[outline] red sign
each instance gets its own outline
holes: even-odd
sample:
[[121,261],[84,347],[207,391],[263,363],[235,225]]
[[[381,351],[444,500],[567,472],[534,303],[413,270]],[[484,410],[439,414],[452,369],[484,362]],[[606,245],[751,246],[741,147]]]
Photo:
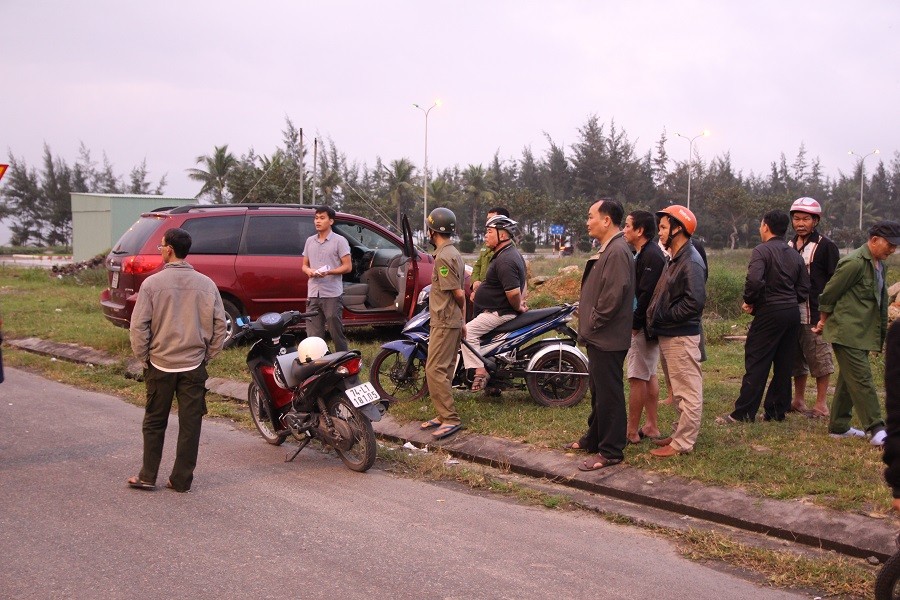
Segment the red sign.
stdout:
[[2,180],[3,176],[8,168],[9,164],[0,164],[0,180]]

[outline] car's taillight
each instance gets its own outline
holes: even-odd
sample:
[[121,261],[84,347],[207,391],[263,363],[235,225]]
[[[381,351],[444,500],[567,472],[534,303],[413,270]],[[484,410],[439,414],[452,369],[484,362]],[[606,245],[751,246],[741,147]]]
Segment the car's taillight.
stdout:
[[359,373],[361,369],[362,365],[362,358],[354,358],[339,366],[336,370],[337,373],[341,375],[355,375]]
[[136,275],[149,273],[159,268],[162,264],[162,257],[158,255],[137,255],[126,258],[122,263],[121,269],[123,273]]

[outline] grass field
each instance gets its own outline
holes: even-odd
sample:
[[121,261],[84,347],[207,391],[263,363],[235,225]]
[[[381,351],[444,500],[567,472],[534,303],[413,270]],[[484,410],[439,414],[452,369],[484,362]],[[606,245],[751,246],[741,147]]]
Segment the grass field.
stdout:
[[[704,365],[704,416],[700,437],[693,454],[663,461],[650,457],[647,443],[626,448],[626,461],[631,465],[709,483],[741,487],[759,496],[801,500],[845,510],[887,515],[891,497],[881,478],[881,451],[860,440],[833,440],[827,435],[826,422],[791,414],[784,423],[757,423],[726,427],[714,425],[714,417],[729,411],[738,392],[743,371],[743,344],[721,340],[725,333],[743,333],[749,321],[728,304],[739,300],[749,250],[710,254],[710,306],[705,325],[709,342],[709,359]],[[105,273],[83,272],[74,277],[52,278],[44,271],[0,266],[0,303],[6,336],[21,338],[32,337],[84,344],[123,358],[123,368],[66,368],[41,358],[7,351],[9,363],[44,372],[55,379],[122,395],[139,402],[143,386],[122,378],[125,360],[130,354],[127,331],[108,324],[99,312],[98,295],[105,285]],[[470,431],[520,440],[539,447],[557,448],[581,435],[589,412],[588,399],[570,410],[541,408],[523,391],[509,391],[499,399],[466,393],[457,393],[458,410]],[[226,351],[209,366],[210,376],[248,381],[242,347]],[[361,349],[368,366],[387,337],[371,328],[348,331],[352,345]],[[574,300],[565,296],[577,291],[578,274],[556,279],[533,289],[535,298]],[[531,261],[531,276],[555,277],[561,267],[584,264],[584,256],[561,259],[542,257]],[[434,415],[427,401],[395,405],[391,412],[401,420],[424,420]],[[660,406],[660,424],[664,431],[675,417],[671,407]],[[883,358],[874,354],[872,360],[876,381],[883,381]],[[900,274],[900,261],[893,256],[888,280],[895,282]],[[227,416],[231,408],[223,405],[216,412]],[[567,279],[576,281],[574,289]]]

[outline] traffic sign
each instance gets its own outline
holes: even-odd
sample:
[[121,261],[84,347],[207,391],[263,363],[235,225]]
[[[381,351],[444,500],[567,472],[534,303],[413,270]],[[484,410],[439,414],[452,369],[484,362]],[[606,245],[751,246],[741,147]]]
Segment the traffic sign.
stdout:
[[548,232],[552,235],[562,235],[566,228],[562,225],[555,224],[551,224]]
[[0,180],[2,180],[3,176],[8,168],[9,164],[0,164]]

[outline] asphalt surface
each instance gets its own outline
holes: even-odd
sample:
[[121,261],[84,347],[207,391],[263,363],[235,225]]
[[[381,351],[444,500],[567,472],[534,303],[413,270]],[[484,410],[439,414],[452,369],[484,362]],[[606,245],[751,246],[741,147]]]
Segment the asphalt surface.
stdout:
[[[679,557],[669,542],[630,527],[614,525],[585,513],[551,511],[469,493],[461,489],[393,476],[376,468],[365,474],[351,472],[333,455],[308,448],[292,463],[283,462],[288,447],[267,446],[257,435],[218,421],[205,421],[193,491],[186,495],[163,489],[150,492],[126,488],[125,479],[136,472],[140,459],[142,410],[113,396],[78,390],[17,369],[7,369],[7,380],[0,388],[0,544],[3,555],[0,595],[5,598],[271,598],[296,596],[318,598],[451,598],[680,597],[696,599],[743,598],[799,598],[805,595],[769,589]],[[171,444],[164,456],[161,479],[171,466]]]
[[[892,521],[853,512],[843,512],[795,501],[782,501],[755,497],[735,488],[712,486],[631,467],[626,463],[594,472],[584,473],[576,469],[585,454],[535,448],[518,442],[463,431],[435,445],[429,433],[420,431],[416,423],[401,425],[388,416],[375,425],[376,433],[385,439],[403,443],[438,446],[458,457],[485,464],[499,466],[514,472],[641,505],[802,544],[861,558],[874,557],[883,562],[896,551],[897,532]],[[9,340],[10,344],[31,351],[80,362],[100,362],[105,359],[101,353],[70,344],[62,344],[32,338],[23,340]],[[246,383],[213,378],[206,383],[214,393],[246,402]]]

